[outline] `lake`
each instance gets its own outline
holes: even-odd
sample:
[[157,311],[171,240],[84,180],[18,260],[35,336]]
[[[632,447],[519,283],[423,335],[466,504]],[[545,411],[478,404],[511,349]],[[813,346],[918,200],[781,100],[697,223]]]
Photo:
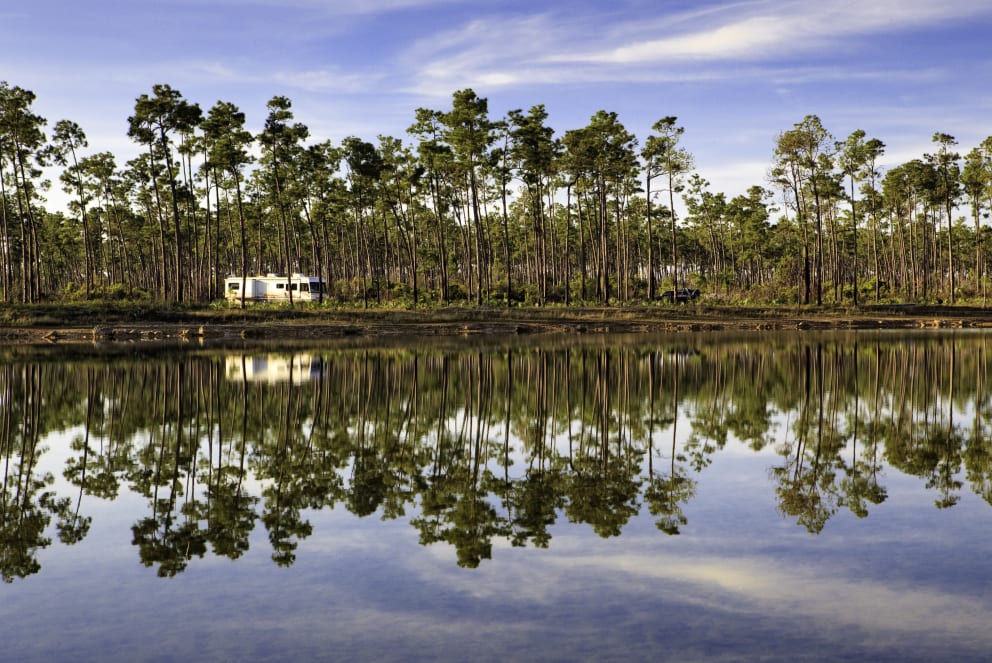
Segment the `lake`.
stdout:
[[930,330],[923,332],[681,334],[662,336],[519,337],[483,340],[439,338],[214,348],[108,345],[0,350],[0,574],[0,659],[15,661],[263,661],[316,660],[987,661],[992,647],[992,333]]

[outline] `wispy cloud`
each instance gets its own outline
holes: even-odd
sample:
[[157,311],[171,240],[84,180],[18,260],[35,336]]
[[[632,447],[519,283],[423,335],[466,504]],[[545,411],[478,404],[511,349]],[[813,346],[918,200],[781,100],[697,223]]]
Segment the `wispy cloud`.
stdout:
[[[106,66],[90,69],[91,78],[113,83],[119,86],[132,86],[136,95],[155,82],[170,82],[175,80],[177,72],[181,72],[182,87],[193,87],[239,85],[255,86],[259,89],[271,91],[273,87],[312,93],[362,93],[374,89],[382,79],[382,73],[331,66],[312,68],[303,67],[295,69],[289,67],[271,68],[236,58],[226,59],[193,59]],[[74,73],[48,70],[40,70],[29,77],[36,83],[47,81],[52,84],[70,85],[78,79]]]
[[398,68],[413,68],[405,77],[408,83],[402,87],[405,92],[430,96],[448,95],[456,88],[477,86],[489,89],[510,87],[584,84],[600,80],[636,82],[679,82],[720,79],[724,73],[712,71],[704,72],[673,68],[642,68],[628,67],[622,70],[596,62],[569,61],[555,58],[570,43],[584,40],[595,31],[596,17],[571,21],[549,12],[494,20],[477,19],[416,42],[396,56],[394,63]]
[[[914,27],[992,13],[990,6],[963,0],[935,3],[925,0],[877,0],[873,2],[854,0],[821,0],[815,3],[800,0],[789,2],[756,2],[727,5],[722,12],[711,12],[688,21],[686,16],[668,17],[651,25],[631,24],[613,34],[612,43],[586,52],[561,53],[549,56],[550,60],[559,62],[578,61],[612,64],[628,64],[680,60],[761,60],[794,53],[806,53],[831,47],[852,37],[892,32]],[[644,34],[650,30],[667,36],[645,39]]]
[[320,69],[318,70],[282,71],[273,73],[270,78],[278,83],[292,88],[310,92],[358,93],[373,89],[381,78],[381,74],[366,74],[354,72],[348,72],[338,69]]
[[[741,20],[715,29],[687,34],[682,36],[635,42],[603,51],[586,54],[553,56],[552,61],[580,60],[617,64],[627,64],[676,59],[735,59],[759,56],[766,57],[769,49],[780,50],[795,33],[792,27],[772,17],[754,17]],[[813,46],[807,41],[803,43],[807,48]]]
[[[810,64],[790,68],[783,61],[783,56],[821,52],[831,58],[842,42],[849,51],[866,43],[859,39],[991,13],[992,8],[963,0],[949,0],[938,5],[925,0],[823,0],[817,4],[798,0],[788,2],[764,1],[721,4],[692,12],[619,21],[608,13],[571,16],[563,11],[548,11],[523,15],[478,18],[417,41],[396,58],[396,66],[411,70],[405,91],[433,95],[466,86],[498,87],[577,84],[601,81],[638,82],[692,82],[758,78],[788,84],[827,80],[878,79],[940,77],[944,72],[938,67],[891,72],[891,67],[863,66],[854,72],[847,67]],[[575,44],[589,45],[583,50],[576,50]]]

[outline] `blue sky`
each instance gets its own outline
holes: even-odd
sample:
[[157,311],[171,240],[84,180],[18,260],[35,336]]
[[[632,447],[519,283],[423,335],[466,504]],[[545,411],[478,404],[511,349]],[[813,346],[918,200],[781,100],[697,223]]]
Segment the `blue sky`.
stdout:
[[218,100],[235,102],[256,131],[264,122],[266,100],[279,93],[292,99],[297,120],[309,126],[314,140],[386,134],[403,138],[417,107],[448,109],[453,91],[469,87],[488,99],[491,117],[543,102],[558,133],[585,125],[598,109],[618,112],[620,121],[643,142],[655,120],[673,114],[686,129],[683,145],[695,154],[698,173],[731,196],[763,182],[777,134],[815,113],[839,141],[858,127],[887,143],[886,164],[900,163],[929,151],[936,130],[956,136],[962,154],[992,133],[992,3],[987,0],[674,0],[552,1],[388,0],[34,0],[0,7],[0,79],[36,92],[36,109],[51,125],[63,117],[78,122],[90,138],[90,151],[112,150],[122,163],[138,151],[125,134],[135,98],[157,83],[168,83],[207,110]]

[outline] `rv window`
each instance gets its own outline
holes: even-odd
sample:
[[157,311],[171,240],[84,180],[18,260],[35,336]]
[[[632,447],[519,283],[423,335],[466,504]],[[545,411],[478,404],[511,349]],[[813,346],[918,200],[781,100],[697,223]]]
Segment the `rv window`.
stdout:
[[309,284],[307,283],[301,283],[300,286],[300,291],[303,292],[309,292]]
[[309,285],[310,285],[310,292],[318,292],[322,293],[326,295],[327,291],[326,287],[325,287],[323,282],[312,281]]
[[283,283],[277,283],[276,285],[276,289],[285,289],[285,284]]
[[240,284],[236,282],[233,282],[228,284],[228,289],[232,291],[238,291],[240,288]]
[[296,291],[298,288],[298,284],[296,283],[292,283],[291,286],[291,290]]

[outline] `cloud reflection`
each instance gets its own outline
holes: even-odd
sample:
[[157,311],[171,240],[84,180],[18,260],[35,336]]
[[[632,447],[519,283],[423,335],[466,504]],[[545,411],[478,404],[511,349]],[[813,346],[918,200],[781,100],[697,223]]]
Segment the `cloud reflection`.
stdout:
[[559,573],[574,574],[578,566],[583,574],[623,571],[638,578],[643,592],[657,589],[655,582],[678,583],[684,599],[712,604],[715,598],[722,609],[751,612],[755,610],[788,618],[802,617],[815,620],[819,624],[837,627],[855,626],[873,631],[891,631],[909,635],[927,631],[932,634],[941,632],[992,644],[988,626],[991,607],[988,601],[940,590],[845,576],[845,570],[821,561],[796,568],[783,568],[779,561],[757,558],[618,554],[581,556],[570,560],[557,559],[549,560],[551,566],[560,566]]

